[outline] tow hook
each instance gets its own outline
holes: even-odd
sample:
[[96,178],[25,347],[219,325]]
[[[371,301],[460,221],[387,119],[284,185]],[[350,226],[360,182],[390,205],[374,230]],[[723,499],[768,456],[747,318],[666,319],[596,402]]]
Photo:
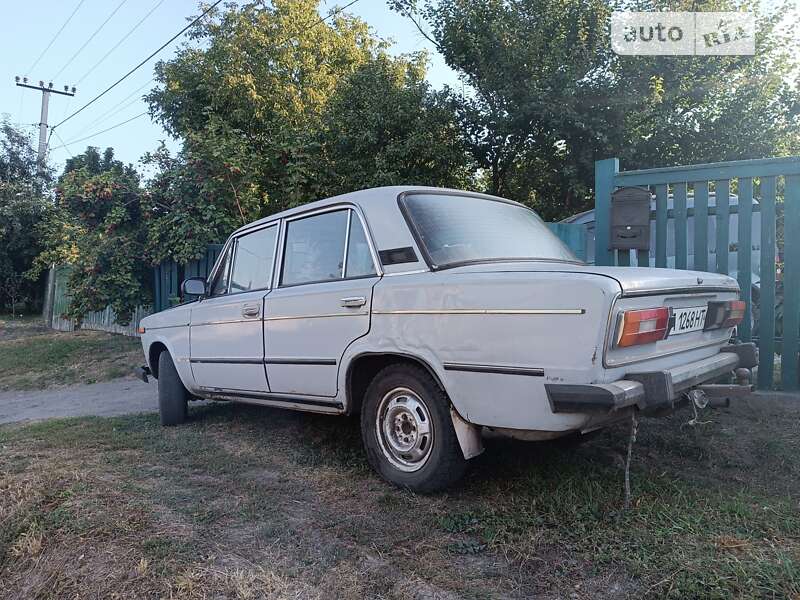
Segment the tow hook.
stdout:
[[709,398],[703,390],[699,389],[693,389],[687,392],[687,397],[694,405],[698,409],[705,409],[709,402]]

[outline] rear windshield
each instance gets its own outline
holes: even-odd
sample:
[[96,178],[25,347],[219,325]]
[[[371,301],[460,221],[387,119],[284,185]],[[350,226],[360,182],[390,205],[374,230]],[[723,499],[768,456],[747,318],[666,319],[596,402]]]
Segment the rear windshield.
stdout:
[[430,194],[410,194],[402,200],[427,255],[435,267],[452,266],[465,263],[522,260],[547,260],[580,262],[564,243],[553,234],[537,214],[531,210],[515,204],[469,196]]

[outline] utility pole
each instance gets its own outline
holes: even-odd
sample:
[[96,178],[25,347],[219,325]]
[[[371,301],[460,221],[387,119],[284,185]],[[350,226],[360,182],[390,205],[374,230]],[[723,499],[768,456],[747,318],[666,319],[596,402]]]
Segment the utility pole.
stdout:
[[40,172],[44,169],[47,147],[48,112],[50,95],[52,93],[68,96],[74,96],[76,92],[76,87],[63,86],[63,91],[54,88],[52,82],[45,86],[44,81],[40,80],[38,86],[28,84],[28,78],[16,76],[15,81],[17,86],[35,90],[42,92],[41,109],[39,127],[39,140],[37,160]]
[[[59,95],[74,96],[76,92],[76,87],[63,86],[63,91],[54,88],[51,81],[46,87],[44,81],[40,80],[38,86],[28,84],[28,78],[16,76],[15,81],[17,86],[40,91],[42,95],[39,128],[39,140],[37,158],[38,171],[40,175],[44,172],[46,162],[47,146],[48,114],[50,94],[54,93]],[[43,316],[48,327],[52,326],[54,307],[54,299],[56,278],[55,265],[52,265],[48,272],[43,305]]]

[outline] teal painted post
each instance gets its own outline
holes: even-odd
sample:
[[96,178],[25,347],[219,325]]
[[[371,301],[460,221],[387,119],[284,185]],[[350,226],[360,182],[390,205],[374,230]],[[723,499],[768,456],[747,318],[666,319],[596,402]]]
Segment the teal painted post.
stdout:
[[160,265],[155,266],[153,271],[154,275],[154,295],[153,312],[158,312],[162,310],[161,301],[162,292],[161,289],[161,269]]
[[784,391],[796,391],[800,386],[798,380],[798,335],[800,331],[800,232],[800,183],[800,175],[786,175],[785,181],[784,228],[785,232],[784,249],[784,312],[781,379]]
[[776,177],[761,177],[761,199],[760,203],[761,219],[761,244],[760,267],[761,276],[760,293],[759,340],[759,352],[760,358],[758,372],[758,388],[764,390],[772,389],[774,376],[775,328],[775,270],[776,220],[775,198],[776,194]]
[[619,171],[619,161],[615,158],[595,161],[595,264],[600,265],[614,265],[614,255],[610,248],[610,231],[611,197],[615,187],[614,180]]
[[694,193],[694,260],[693,269],[701,271],[708,271],[708,201],[709,193],[707,181],[693,183]]
[[663,268],[667,267],[666,251],[667,243],[668,205],[668,189],[666,184],[655,186],[656,190],[656,238],[655,242],[656,250],[656,255],[655,266]]
[[617,250],[617,264],[620,266],[630,266],[630,250]]
[[752,266],[752,216],[753,194],[753,179],[749,177],[741,177],[739,181],[738,222],[738,244],[737,253],[738,279],[741,292],[741,297],[746,303],[746,310],[744,319],[738,328],[739,338],[745,341],[750,341],[752,337],[751,310]]
[[729,270],[728,258],[729,248],[729,210],[730,180],[717,180],[715,184],[716,220],[716,272],[723,274],[728,274]]
[[687,256],[688,252],[687,233],[687,185],[685,182],[675,183],[673,190],[674,206],[675,250],[676,254],[675,259],[675,269],[687,269]]
[[649,250],[638,250],[636,254],[637,258],[637,266],[642,267],[649,267]]

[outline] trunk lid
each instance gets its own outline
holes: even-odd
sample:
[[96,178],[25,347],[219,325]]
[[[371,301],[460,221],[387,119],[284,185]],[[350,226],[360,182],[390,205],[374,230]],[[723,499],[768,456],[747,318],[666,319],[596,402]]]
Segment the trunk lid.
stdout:
[[567,272],[598,275],[616,281],[625,297],[671,293],[738,292],[739,288],[737,281],[731,277],[717,273],[660,268],[636,267],[612,267],[543,261],[498,262],[475,264],[457,268],[463,272]]
[[620,378],[627,372],[638,372],[668,368],[684,363],[687,359],[696,360],[715,354],[730,338],[733,329],[700,330],[677,334],[672,333],[665,339],[657,342],[627,347],[617,347],[615,343],[619,318],[623,311],[668,307],[674,312],[699,307],[706,307],[710,301],[731,300],[739,298],[739,287],[736,280],[726,275],[704,272],[657,268],[631,267],[612,267],[539,261],[479,264],[459,267],[461,271],[484,272],[555,272],[594,275],[615,281],[621,292],[611,307],[607,322],[603,364],[608,369],[607,376]]

